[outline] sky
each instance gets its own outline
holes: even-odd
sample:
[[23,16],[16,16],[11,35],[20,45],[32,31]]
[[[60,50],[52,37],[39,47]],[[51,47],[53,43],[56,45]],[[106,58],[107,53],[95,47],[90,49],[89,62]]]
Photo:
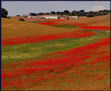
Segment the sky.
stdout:
[[78,10],[93,11],[101,10],[106,9],[110,9],[110,1],[2,1],[2,8],[6,8],[4,9],[8,10],[8,16],[12,16],[19,15],[28,14],[32,12],[37,13],[42,12],[46,13],[45,12],[55,11],[59,11],[70,10],[68,11]]

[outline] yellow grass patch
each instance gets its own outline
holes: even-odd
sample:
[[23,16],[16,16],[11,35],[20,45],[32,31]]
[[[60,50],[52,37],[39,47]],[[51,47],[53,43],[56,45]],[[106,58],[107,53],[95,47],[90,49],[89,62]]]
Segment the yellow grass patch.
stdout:
[[64,32],[67,32],[74,31],[74,29],[70,29],[58,28],[51,26],[42,25],[34,23],[30,23],[22,21],[20,21],[12,19],[6,19],[2,18],[2,39],[12,38],[16,37],[20,37],[33,36],[47,35],[52,34],[56,34]]
[[82,17],[78,20],[73,20],[61,21],[61,23],[81,23],[89,26],[93,25],[91,26],[110,26],[110,15],[105,15],[103,16],[98,16],[87,18],[82,18]]

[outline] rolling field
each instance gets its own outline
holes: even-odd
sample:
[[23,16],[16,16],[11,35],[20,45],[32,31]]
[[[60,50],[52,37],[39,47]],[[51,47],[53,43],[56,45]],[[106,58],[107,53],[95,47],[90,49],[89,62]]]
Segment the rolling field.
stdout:
[[5,90],[110,90],[110,24],[109,17],[108,15],[106,16],[100,16],[91,18],[76,20],[54,20],[48,21],[44,23],[34,23],[24,22],[12,19],[2,19],[2,89]]

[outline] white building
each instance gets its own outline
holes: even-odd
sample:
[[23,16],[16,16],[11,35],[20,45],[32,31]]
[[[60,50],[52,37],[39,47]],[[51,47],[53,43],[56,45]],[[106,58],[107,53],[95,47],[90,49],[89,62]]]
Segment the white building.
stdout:
[[69,16],[69,19],[79,19],[79,16]]
[[58,19],[58,16],[50,15],[43,15],[45,16],[41,16],[41,18],[50,19]]
[[64,16],[54,15],[44,15],[32,16],[28,15],[27,18],[34,18],[47,19],[79,19],[79,17],[77,16],[70,16],[62,15]]
[[32,16],[28,15],[27,18],[37,18],[37,16]]
[[33,16],[28,15],[27,18],[35,18],[48,19],[58,19],[58,16],[52,15],[45,15]]

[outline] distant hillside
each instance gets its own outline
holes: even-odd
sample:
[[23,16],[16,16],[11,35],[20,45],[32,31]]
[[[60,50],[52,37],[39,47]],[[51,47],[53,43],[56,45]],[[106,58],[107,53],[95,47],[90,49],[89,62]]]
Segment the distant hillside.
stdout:
[[48,33],[48,35],[51,34],[55,34],[63,32],[75,31],[73,30],[75,29],[71,30],[73,29],[68,29],[58,28],[51,26],[42,25],[35,23],[30,23],[22,21],[20,21],[12,19],[8,19],[2,18],[2,39],[11,38],[20,36],[18,37],[33,36],[47,35]]
[[105,15],[103,16],[99,16],[88,18],[81,18],[78,20],[69,20],[61,22],[62,23],[78,23],[85,24],[87,26],[110,26],[110,15]]

